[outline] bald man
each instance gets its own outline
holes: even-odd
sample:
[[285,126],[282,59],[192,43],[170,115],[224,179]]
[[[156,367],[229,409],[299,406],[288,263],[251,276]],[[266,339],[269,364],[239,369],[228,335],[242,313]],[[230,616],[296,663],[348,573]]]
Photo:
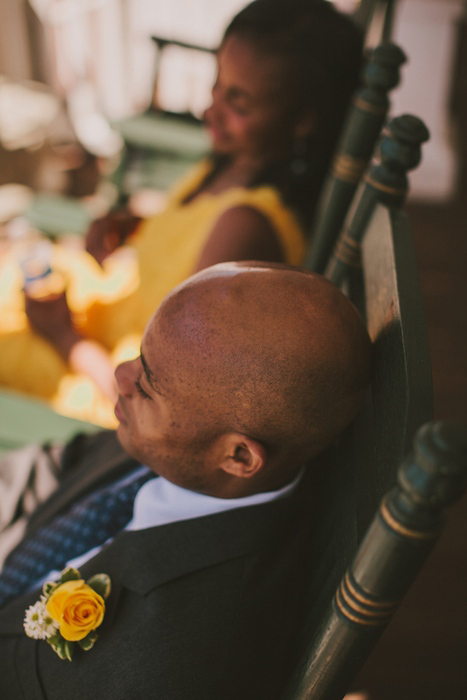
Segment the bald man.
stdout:
[[[303,580],[301,563],[310,528],[308,476],[321,453],[355,417],[369,382],[371,349],[367,333],[355,309],[335,287],[317,275],[283,266],[249,263],[216,265],[189,279],[166,298],[147,325],[139,357],[116,368],[119,397],[116,407],[118,447],[113,433],[79,439],[66,449],[62,485],[30,520],[27,536],[5,563],[0,579],[0,659],[0,696],[6,700],[20,698],[160,698],[164,700],[254,700],[279,698],[287,677],[293,639],[299,620]],[[59,659],[48,644],[25,637],[22,625],[25,609],[39,598],[39,585],[67,564],[78,567],[84,579],[101,572],[110,575],[112,588],[98,642],[89,652],[77,651],[71,664]],[[91,500],[110,489],[124,490],[130,485],[136,491],[125,523],[107,531],[99,516],[114,522],[109,512],[102,513],[94,503],[93,528],[76,520]],[[43,541],[55,527],[62,534],[49,554],[45,547],[27,575],[17,569],[29,542]],[[81,541],[75,551],[65,543],[70,519]]]

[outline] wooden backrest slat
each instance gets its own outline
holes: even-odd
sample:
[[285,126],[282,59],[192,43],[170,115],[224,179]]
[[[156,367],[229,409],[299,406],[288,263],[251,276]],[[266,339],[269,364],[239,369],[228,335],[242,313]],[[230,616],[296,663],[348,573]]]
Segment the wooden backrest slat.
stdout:
[[399,81],[399,69],[406,59],[401,49],[392,44],[384,44],[370,52],[363,75],[363,85],[357,92],[352,102],[329,176],[326,181],[320,199],[316,216],[311,228],[311,242],[306,261],[305,266],[318,272],[323,272],[342,228],[347,213],[360,181],[374,150],[387,114],[389,104],[388,93]]

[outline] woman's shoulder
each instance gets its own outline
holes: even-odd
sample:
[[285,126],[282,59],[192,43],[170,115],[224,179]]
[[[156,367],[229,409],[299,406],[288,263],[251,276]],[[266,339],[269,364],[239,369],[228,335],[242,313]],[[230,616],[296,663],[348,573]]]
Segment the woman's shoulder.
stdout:
[[278,189],[271,185],[262,185],[257,187],[249,188],[236,187],[225,191],[218,196],[222,203],[218,202],[217,213],[217,222],[222,222],[225,227],[231,221],[234,228],[238,228],[240,221],[243,228],[257,229],[259,220],[264,220],[260,230],[268,228],[273,231],[283,251],[283,259],[290,264],[300,264],[303,258],[305,249],[305,231],[297,215],[283,200]]

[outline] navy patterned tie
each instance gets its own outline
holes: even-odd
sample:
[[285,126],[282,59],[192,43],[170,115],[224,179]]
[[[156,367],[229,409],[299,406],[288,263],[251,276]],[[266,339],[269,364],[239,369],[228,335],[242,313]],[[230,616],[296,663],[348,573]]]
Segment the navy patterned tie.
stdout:
[[30,537],[26,536],[23,540],[8,556],[0,576],[0,608],[12,599],[26,592],[50,571],[63,569],[68,561],[87,552],[94,547],[101,545],[122,530],[129,522],[133,514],[134,500],[139,489],[148,480],[156,476],[152,471],[146,468],[140,468],[127,477],[104,487],[85,497],[76,503],[65,513],[56,517],[49,523],[41,527]]

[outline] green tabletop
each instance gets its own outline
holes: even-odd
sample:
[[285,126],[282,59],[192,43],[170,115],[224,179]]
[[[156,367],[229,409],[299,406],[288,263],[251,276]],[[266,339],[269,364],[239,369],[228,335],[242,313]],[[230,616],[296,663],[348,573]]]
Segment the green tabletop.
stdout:
[[55,413],[46,403],[6,390],[0,390],[0,453],[34,442],[44,442],[49,440],[60,441],[66,441],[78,432],[93,432],[102,429],[98,426]]

